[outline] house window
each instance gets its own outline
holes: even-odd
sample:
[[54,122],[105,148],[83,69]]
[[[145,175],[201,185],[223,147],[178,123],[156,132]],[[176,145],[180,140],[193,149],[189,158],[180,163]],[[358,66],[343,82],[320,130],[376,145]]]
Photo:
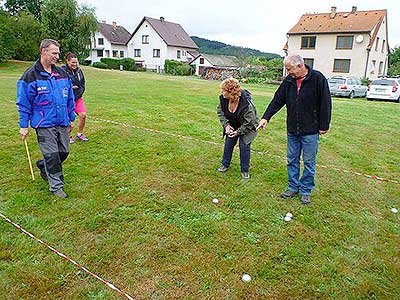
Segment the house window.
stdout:
[[383,40],[382,43],[382,47],[381,52],[384,53],[385,45],[385,40]]
[[97,50],[97,57],[103,57],[103,50]]
[[353,42],[354,36],[337,36],[336,49],[352,49],[353,47]]
[[204,58],[200,58],[200,64],[204,64]]
[[141,49],[134,49],[134,57],[141,57]]
[[381,61],[380,60],[379,65],[378,75],[382,75],[383,74],[382,70],[383,72],[383,61]]
[[313,68],[314,60],[313,58],[304,58],[304,63],[311,67],[312,68]]
[[153,49],[153,57],[160,57],[160,49]]
[[378,36],[376,40],[375,51],[378,51],[379,38]]
[[142,44],[149,44],[149,35],[142,35]]
[[372,67],[371,74],[375,74],[376,64],[376,60],[372,60]]
[[124,57],[124,51],[120,51],[120,57]]
[[301,41],[301,49],[315,49],[316,41],[316,36],[302,36]]
[[334,59],[334,63],[333,72],[336,72],[349,73],[350,68],[350,64],[351,60],[349,59]]
[[113,58],[114,57],[118,57],[118,51],[117,50],[113,50],[112,53]]
[[177,58],[180,59],[181,57],[181,50],[177,50]]
[[98,38],[98,45],[104,45],[104,39],[102,38]]

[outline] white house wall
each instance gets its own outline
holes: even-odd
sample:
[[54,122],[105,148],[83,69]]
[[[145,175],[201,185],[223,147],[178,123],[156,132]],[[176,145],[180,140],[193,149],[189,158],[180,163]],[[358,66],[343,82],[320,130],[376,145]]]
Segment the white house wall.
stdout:
[[[164,71],[164,64],[166,59],[171,59],[184,62],[188,61],[189,54],[186,52],[189,50],[193,50],[193,49],[182,47],[168,46],[165,42],[147,21],[145,20],[135,34],[128,43],[128,55],[134,59],[142,62],[144,67],[151,70]],[[142,44],[142,35],[149,35],[149,44]],[[153,49],[160,49],[160,57],[153,57]],[[134,49],[141,49],[141,57],[135,57],[134,55]],[[179,49],[181,52],[181,59],[177,58],[177,52]]]
[[[305,58],[313,58],[314,60],[313,68],[323,73],[325,77],[331,77],[337,75],[343,75],[348,76],[352,75],[358,77],[363,77],[365,70],[367,55],[368,36],[364,35],[362,43],[358,43],[355,41],[358,34],[354,35],[353,48],[351,49],[343,49],[337,50],[336,47],[337,36],[342,34],[321,34],[316,36],[316,42],[315,49],[301,49],[301,38],[304,36],[313,36],[311,35],[298,35],[290,36],[288,42],[288,54],[298,54]],[[334,59],[351,59],[349,73],[333,72],[334,65]]]
[[[149,23],[145,20],[135,34],[128,43],[128,56],[138,61],[143,61],[144,67],[155,70],[159,71],[164,69],[164,63],[167,56],[167,46],[163,39],[162,39]],[[142,44],[142,35],[149,35],[149,44]],[[141,57],[134,57],[134,49],[141,49]],[[160,57],[153,57],[153,49],[160,49]]]
[[[196,71],[195,69],[195,74],[197,75],[201,75],[199,70],[201,66],[202,67],[211,67],[213,66],[208,60],[201,56],[200,56],[195,59],[195,60],[191,62],[191,65],[195,65]],[[204,63],[202,64],[200,64],[200,58],[204,58]]]
[[[305,58],[313,58],[314,60],[313,68],[321,72],[327,77],[331,77],[336,75],[355,76],[360,78],[364,77],[366,69],[367,68],[366,78],[375,79],[378,75],[379,62],[382,61],[385,66],[386,50],[381,54],[382,45],[382,41],[384,38],[386,44],[386,25],[382,24],[378,34],[379,40],[378,51],[375,51],[375,44],[373,45],[368,60],[368,54],[367,47],[371,38],[369,34],[365,33],[361,34],[357,33],[351,34],[316,34],[316,42],[315,49],[301,49],[301,38],[304,36],[313,36],[313,34],[307,35],[290,35],[288,39],[288,54],[298,54]],[[336,49],[337,35],[352,35],[354,36],[352,49]],[[333,71],[334,63],[334,59],[350,59],[350,69],[348,73],[335,72]],[[363,36],[362,42],[358,43],[356,39],[359,34]],[[372,65],[372,60],[376,60],[375,71]]]
[[[124,57],[127,57],[128,50],[128,46],[112,44],[99,32],[95,32],[94,39],[92,39],[92,45],[91,47],[92,49],[89,56],[86,60],[89,60],[93,62],[99,62],[102,57],[98,57],[97,54],[97,50],[103,50],[103,57],[105,58],[113,58],[112,50],[113,51],[118,51],[118,57],[116,58],[120,58],[120,51],[124,51]],[[104,44],[105,45],[98,45],[98,38],[103,38]]]
[[[193,49],[182,47],[168,46],[167,49],[167,59],[171,59],[183,62],[188,62],[188,57],[189,59],[190,55],[187,51],[189,50],[193,50]],[[181,57],[179,59],[177,56],[177,52],[179,49],[181,53]]]
[[[378,32],[377,37],[374,42],[370,51],[368,66],[367,73],[367,77],[371,79],[375,79],[379,76],[386,75],[388,66],[387,57],[387,44],[386,23],[386,18],[382,23]],[[379,73],[379,66],[382,61],[383,68],[381,73]],[[382,54],[382,49],[383,39],[385,42],[385,48]],[[377,43],[379,45],[375,51]],[[375,60],[375,65],[374,63]]]

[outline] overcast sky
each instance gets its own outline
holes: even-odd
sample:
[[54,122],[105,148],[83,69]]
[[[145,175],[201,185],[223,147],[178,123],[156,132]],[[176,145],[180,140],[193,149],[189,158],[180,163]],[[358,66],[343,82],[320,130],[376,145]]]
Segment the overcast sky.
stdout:
[[297,22],[303,13],[329,13],[332,6],[336,6],[338,12],[349,12],[353,6],[357,6],[357,10],[375,10],[388,9],[389,43],[390,47],[400,46],[400,16],[400,0],[361,0],[338,0],[334,1],[314,0],[287,1],[277,0],[272,1],[266,0],[203,0],[199,1],[167,0],[77,0],[80,5],[85,4],[96,8],[96,14],[99,21],[105,20],[109,25],[113,21],[124,27],[131,33],[144,16],[156,18],[163,16],[166,21],[179,23],[189,35],[215,40],[233,45],[252,48],[267,52],[276,53],[283,56],[282,49],[286,41],[286,34]]

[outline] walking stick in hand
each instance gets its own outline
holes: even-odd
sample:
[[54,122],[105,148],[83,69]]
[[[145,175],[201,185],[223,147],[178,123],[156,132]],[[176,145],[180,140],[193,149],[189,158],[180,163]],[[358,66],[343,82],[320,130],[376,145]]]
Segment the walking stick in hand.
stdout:
[[30,168],[30,170],[33,182],[35,179],[35,178],[34,174],[31,160],[29,151],[27,141],[28,140],[24,139],[25,146],[28,159]]

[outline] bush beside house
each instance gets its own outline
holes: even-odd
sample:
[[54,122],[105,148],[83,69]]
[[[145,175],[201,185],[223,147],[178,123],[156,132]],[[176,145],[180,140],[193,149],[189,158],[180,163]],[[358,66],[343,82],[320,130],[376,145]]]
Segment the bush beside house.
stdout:
[[165,60],[164,69],[164,70],[166,74],[177,75],[185,76],[194,74],[194,68],[190,65],[187,63],[181,62],[174,60]]

